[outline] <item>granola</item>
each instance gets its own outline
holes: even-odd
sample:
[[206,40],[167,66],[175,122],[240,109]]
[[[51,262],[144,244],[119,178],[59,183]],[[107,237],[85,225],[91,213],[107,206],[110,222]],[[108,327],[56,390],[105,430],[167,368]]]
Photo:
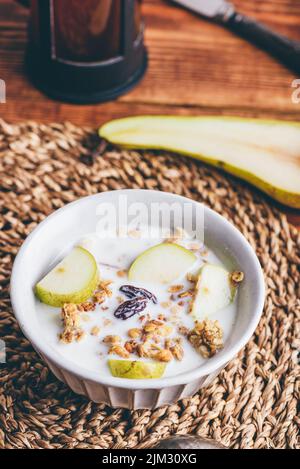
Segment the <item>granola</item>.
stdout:
[[129,358],[130,354],[125,348],[118,344],[116,345],[112,345],[110,348],[108,353],[111,354],[115,354],[123,358]]
[[188,339],[194,348],[201,354],[203,358],[209,358],[216,354],[217,351],[223,348],[223,332],[221,326],[217,320],[213,321],[206,319],[201,322],[196,322],[195,328],[191,330],[188,335]]
[[180,227],[176,227],[174,233],[169,237],[164,240],[164,242],[169,243],[177,243],[183,240],[183,239],[187,239],[189,236],[187,232],[182,228]]
[[170,312],[174,315],[178,315],[182,310],[182,307],[177,304],[175,304],[170,308]]
[[[92,348],[92,353],[114,361],[117,357],[142,362],[154,361],[169,364],[171,374],[174,369],[181,373],[193,366],[193,360],[209,359],[223,347],[223,332],[218,321],[214,320],[220,317],[218,311],[222,312],[222,307],[217,311],[215,317],[213,312],[207,311],[207,315],[211,318],[198,322],[194,319],[205,317],[206,303],[200,304],[196,314],[187,314],[195,302],[196,290],[202,269],[215,260],[211,252],[205,265],[202,257],[205,249],[200,241],[184,238],[186,234],[178,229],[169,242],[177,242],[190,251],[190,256],[196,260],[190,268],[191,272],[183,271],[176,279],[170,275],[171,280],[167,283],[160,283],[156,279],[152,284],[151,280],[143,280],[143,268],[141,272],[141,279],[132,277],[130,267],[132,252],[136,253],[136,240],[133,251],[124,252],[116,246],[111,259],[104,257],[110,251],[103,245],[97,256],[105,249],[105,254],[100,265],[101,278],[95,290],[89,299],[78,305],[73,303],[65,304],[61,310],[62,326],[59,336],[61,341],[67,344],[82,340],[86,337],[85,343],[81,346],[84,354]],[[225,268],[228,293],[244,280],[243,272],[236,271],[229,273]],[[215,279],[212,274],[211,283],[203,285],[200,291],[205,297],[206,287],[212,292]],[[234,308],[228,308],[229,320],[233,318]],[[155,270],[159,269],[163,262],[155,264]],[[225,325],[226,338],[228,333],[227,325]],[[79,351],[78,358],[79,364],[81,359]],[[165,366],[157,365],[159,369]],[[148,240],[145,246],[149,246]]]
[[83,332],[80,326],[80,312],[77,305],[72,303],[64,304],[61,311],[61,315],[63,326],[63,332],[59,334],[60,340],[65,343],[70,343],[76,340],[80,340],[83,336]]
[[171,347],[170,346],[170,350],[173,356],[176,360],[180,361],[182,360],[184,355],[184,351],[182,345],[178,344],[176,344]]
[[87,322],[91,321],[91,317],[87,314],[82,314],[81,317],[82,321]]
[[157,318],[160,322],[161,321],[165,322],[167,320],[165,315],[161,313],[157,316]]
[[117,272],[117,276],[122,278],[125,277],[126,277],[127,273],[127,271],[125,270],[120,270],[118,271]]
[[152,321],[148,321],[143,328],[143,331],[146,333],[158,332],[163,326],[163,322],[162,321],[154,320],[150,320]]
[[183,292],[182,292],[178,294],[178,297],[181,298],[191,297],[193,296],[193,292],[192,290],[188,290]]
[[82,303],[78,305],[78,307],[79,311],[83,312],[87,312],[94,311],[96,308],[96,304],[97,303],[88,301],[83,303]]
[[103,325],[104,327],[112,325],[112,321],[110,319],[106,318],[103,320]]
[[103,343],[108,344],[117,344],[121,343],[121,337],[120,337],[117,335],[108,335],[103,338]]
[[172,285],[168,288],[168,292],[172,293],[176,293],[179,292],[184,289],[184,285],[180,284],[176,285]]
[[94,294],[93,299],[95,303],[100,304],[104,303],[104,300],[105,302],[107,296],[105,292],[103,291],[96,291]]
[[183,358],[184,354],[184,350],[182,344],[182,339],[180,338],[176,338],[172,339],[166,339],[165,342],[165,348],[171,352],[173,356],[176,360],[181,361]]
[[186,326],[182,325],[179,325],[178,330],[179,333],[184,336],[188,336],[189,332],[189,330]]
[[129,353],[133,353],[137,350],[138,344],[135,340],[129,340],[131,341],[126,341],[124,345],[124,347]]
[[101,330],[99,326],[93,326],[90,332],[91,335],[95,336],[99,335],[99,334]]
[[191,273],[187,273],[186,277],[189,282],[192,283],[196,283],[198,279],[198,275],[193,274]]
[[137,239],[141,238],[141,234],[140,230],[136,229],[134,229],[129,231],[128,230],[128,235],[130,238]]
[[142,330],[138,328],[133,328],[128,331],[128,336],[133,339],[139,338],[141,336],[142,332]]
[[104,301],[108,298],[112,296],[112,291],[109,287],[113,281],[109,280],[103,280],[99,282],[98,289],[94,293],[93,299],[95,303],[100,304],[104,303]]
[[230,280],[233,286],[238,286],[244,279],[244,273],[241,271],[233,271],[230,275]]
[[76,337],[76,341],[78,342],[82,340],[86,335],[86,334],[83,330],[79,330],[77,333]]
[[171,351],[167,349],[162,349],[153,354],[153,358],[158,361],[165,362],[169,362],[173,359],[173,355]]

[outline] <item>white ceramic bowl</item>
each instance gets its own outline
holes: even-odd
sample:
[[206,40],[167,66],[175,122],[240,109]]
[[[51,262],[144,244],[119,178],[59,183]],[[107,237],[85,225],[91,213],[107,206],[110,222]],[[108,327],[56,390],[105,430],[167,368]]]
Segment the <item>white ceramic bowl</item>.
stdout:
[[226,260],[230,267],[242,270],[245,274],[245,280],[239,289],[237,319],[230,337],[226,342],[223,350],[200,366],[190,371],[174,376],[150,380],[133,380],[111,377],[102,378],[100,373],[88,370],[65,358],[45,341],[37,316],[33,288],[36,283],[47,270],[49,266],[66,248],[66,238],[71,242],[86,234],[95,230],[95,208],[101,201],[116,204],[120,195],[127,195],[129,202],[142,202],[148,205],[153,202],[182,203],[191,202],[198,210],[200,204],[180,196],[157,191],[135,190],[122,190],[102,193],[80,199],[56,211],[41,223],[30,235],[21,248],[14,263],[11,281],[11,297],[14,313],[23,332],[57,377],[69,386],[74,392],[85,395],[93,401],[105,403],[113,407],[123,407],[132,409],[143,408],[155,408],[191,396],[200,388],[209,384],[226,364],[233,358],[250,339],[259,321],[262,312],[264,300],[264,280],[259,262],[252,248],[239,231],[223,217],[204,206],[204,232],[206,245]]

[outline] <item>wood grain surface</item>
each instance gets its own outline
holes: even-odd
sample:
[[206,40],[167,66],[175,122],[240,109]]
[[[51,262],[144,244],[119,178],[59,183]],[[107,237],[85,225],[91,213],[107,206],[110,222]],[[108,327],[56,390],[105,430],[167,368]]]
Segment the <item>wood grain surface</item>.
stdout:
[[[68,120],[80,125],[97,126],[112,118],[131,115],[168,113],[185,115],[204,114],[215,114],[266,117],[299,120],[300,105],[292,102],[292,81],[298,77],[260,50],[223,28],[199,17],[181,8],[169,1],[159,0],[144,0],[143,9],[146,22],[146,40],[150,56],[149,68],[143,81],[133,91],[113,102],[97,105],[79,106],[51,101],[32,86],[24,73],[23,60],[27,37],[28,11],[12,0],[0,0],[0,78],[5,80],[7,88],[7,102],[0,105],[0,116],[11,122],[16,122],[29,119],[45,122]],[[261,21],[280,32],[300,41],[300,0],[235,0],[233,2],[240,11]],[[284,209],[288,214],[289,219],[300,228],[300,211]]]

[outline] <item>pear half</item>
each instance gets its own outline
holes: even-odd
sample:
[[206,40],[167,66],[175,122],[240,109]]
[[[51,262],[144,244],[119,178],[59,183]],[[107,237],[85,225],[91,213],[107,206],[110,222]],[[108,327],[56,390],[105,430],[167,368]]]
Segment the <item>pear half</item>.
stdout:
[[156,362],[136,361],[125,360],[109,359],[108,363],[111,373],[115,377],[131,379],[153,379],[162,377],[164,373],[166,367],[165,363]]
[[141,116],[114,120],[103,125],[99,130],[100,136],[112,143],[129,148],[144,149],[159,149],[172,151],[193,157],[221,168],[253,184],[281,203],[296,208],[300,208],[300,123],[285,121],[222,117],[152,116]]
[[98,274],[98,269],[96,261],[91,253],[82,247],[74,247],[70,253],[47,274],[35,287],[35,292],[40,301],[51,306],[60,307],[65,303],[81,303],[87,300],[93,293],[97,285],[99,277]]
[[149,248],[138,256],[129,269],[128,276],[129,280],[133,281],[158,283],[163,284],[172,282],[185,273],[194,263],[197,257],[192,252],[177,244],[173,243],[162,243]]
[[234,299],[236,292],[236,287],[233,286],[230,280],[230,273],[221,266],[209,264],[205,264],[200,271],[195,290],[195,294],[191,309],[191,313],[195,320],[203,320],[206,316],[210,316],[216,312],[228,306]]

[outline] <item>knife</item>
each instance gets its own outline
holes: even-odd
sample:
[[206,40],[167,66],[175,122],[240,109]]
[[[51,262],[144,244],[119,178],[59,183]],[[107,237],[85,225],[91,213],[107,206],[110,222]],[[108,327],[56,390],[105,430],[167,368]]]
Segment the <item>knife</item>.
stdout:
[[275,32],[263,24],[236,11],[233,5],[225,0],[171,0],[174,2],[211,20],[228,28],[235,33],[263,49],[286,66],[295,72],[300,73],[300,42],[292,40]]

